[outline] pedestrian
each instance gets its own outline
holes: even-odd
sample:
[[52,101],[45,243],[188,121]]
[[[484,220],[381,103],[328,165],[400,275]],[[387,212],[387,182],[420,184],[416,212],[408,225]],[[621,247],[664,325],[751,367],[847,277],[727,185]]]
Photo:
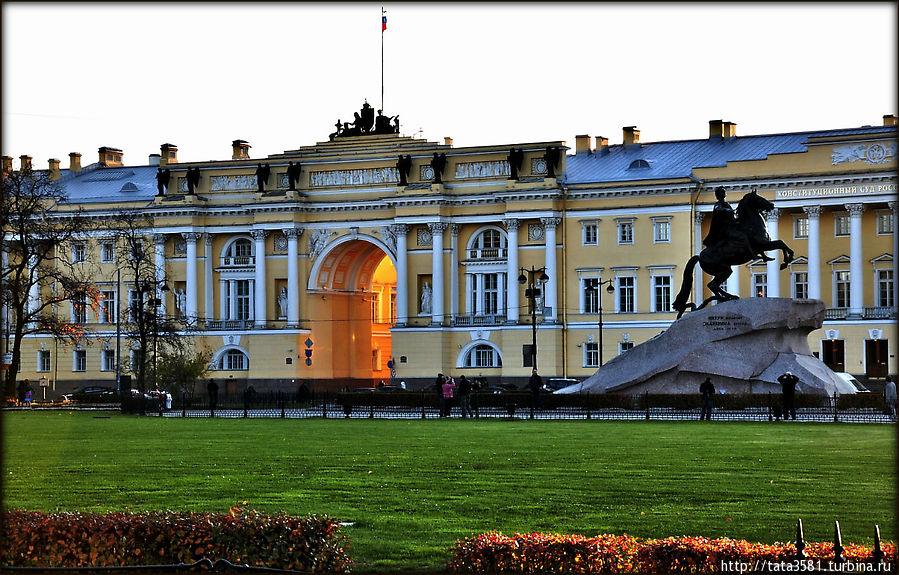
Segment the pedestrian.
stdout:
[[699,389],[702,403],[700,419],[710,421],[713,404],[713,400],[715,392],[715,388],[709,376],[702,382]]
[[788,420],[791,416],[795,422],[796,418],[795,402],[794,402],[796,386],[800,379],[789,371],[778,377],[778,381],[782,386],[782,399],[783,403],[782,410],[784,421]]
[[451,377],[445,378],[442,387],[442,393],[444,409],[443,417],[451,417],[451,401],[453,397],[453,393],[456,386],[454,379]]
[[439,411],[440,417],[443,417],[446,410],[446,401],[443,394],[443,386],[445,379],[444,374],[438,373],[433,387],[437,394],[439,399]]
[[528,383],[528,387],[531,391],[531,409],[542,409],[543,407],[542,395],[543,381],[536,367],[534,367]]
[[471,409],[470,405],[472,386],[465,375],[461,375],[459,380],[457,393],[459,400],[461,415],[462,419],[471,416]]
[[887,413],[892,421],[897,421],[897,412],[896,408],[897,402],[897,390],[894,378],[890,375],[886,375],[886,384],[884,390],[884,395]]
[[23,380],[19,380],[17,386],[18,404],[22,406],[25,402],[26,394],[28,386],[28,379]]
[[215,381],[216,380],[210,378],[208,382],[207,387],[210,410],[213,413],[217,405],[218,397],[218,386]]

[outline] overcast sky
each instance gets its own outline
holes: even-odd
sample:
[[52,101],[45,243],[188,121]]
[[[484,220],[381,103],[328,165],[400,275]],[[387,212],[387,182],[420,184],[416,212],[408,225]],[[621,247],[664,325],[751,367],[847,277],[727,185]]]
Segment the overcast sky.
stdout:
[[[602,135],[620,144],[622,126],[638,126],[643,142],[707,137],[709,119],[736,122],[738,135],[880,125],[884,114],[897,114],[897,3],[572,3],[428,4],[387,2],[388,29],[383,33],[385,114],[399,116],[403,134],[440,142],[449,135],[456,147],[563,140],[573,147],[575,134]],[[67,168],[69,152],[82,152],[84,166],[97,161],[97,149],[103,145],[123,149],[126,165],[143,165],[166,142],[179,146],[179,161],[230,159],[232,139],[248,140],[254,159],[326,140],[337,120],[350,121],[366,99],[377,109],[381,104],[381,3],[250,3],[154,4],[2,2],[2,154],[11,156],[32,155],[37,168],[58,157]]]

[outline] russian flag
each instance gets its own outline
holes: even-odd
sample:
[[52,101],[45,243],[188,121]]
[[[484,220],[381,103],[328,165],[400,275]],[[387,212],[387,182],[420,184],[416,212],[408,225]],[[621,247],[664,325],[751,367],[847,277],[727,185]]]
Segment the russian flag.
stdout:
[[387,21],[386,12],[382,12],[382,32],[387,30]]

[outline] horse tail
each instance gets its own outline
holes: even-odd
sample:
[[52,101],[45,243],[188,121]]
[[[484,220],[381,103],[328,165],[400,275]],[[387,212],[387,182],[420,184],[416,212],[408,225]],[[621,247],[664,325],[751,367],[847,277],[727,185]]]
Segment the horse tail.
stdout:
[[688,305],[687,300],[689,299],[693,281],[693,271],[699,259],[699,255],[694,255],[687,262],[683,276],[682,286],[672,305],[672,309],[679,311],[678,317],[684,313]]

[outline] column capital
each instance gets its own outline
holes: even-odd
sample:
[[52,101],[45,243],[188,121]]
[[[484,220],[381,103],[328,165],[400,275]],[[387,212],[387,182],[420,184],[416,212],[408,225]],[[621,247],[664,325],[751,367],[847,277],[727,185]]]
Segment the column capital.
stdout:
[[817,218],[821,215],[822,211],[822,206],[818,205],[814,205],[810,206],[805,206],[801,209],[807,214],[809,218]]
[[554,229],[562,222],[561,218],[557,217],[551,217],[549,218],[540,218],[540,220],[543,224],[546,229]]
[[251,236],[254,240],[259,241],[264,240],[268,234],[267,230],[256,229],[249,232]]
[[214,234],[207,232],[205,235],[205,242],[206,246],[211,246],[213,242]]
[[861,203],[851,203],[849,204],[845,204],[846,209],[848,210],[851,216],[860,216],[865,210],[865,205]]
[[303,232],[303,228],[286,228],[281,231],[286,237],[290,239],[294,238],[298,238]]
[[202,235],[202,233],[196,232],[183,232],[181,235],[187,242],[195,244],[200,238]]
[[704,219],[705,215],[705,213],[700,211],[696,211],[695,213],[694,211],[694,224],[699,224],[701,225]]
[[390,227],[391,231],[396,235],[405,237],[408,233],[410,229],[410,226],[406,224],[392,224]]
[[510,232],[517,231],[520,227],[521,221],[516,218],[502,218],[502,223],[506,229]]
[[153,239],[156,244],[161,244],[165,243],[167,235],[163,233],[154,233],[153,235]]
[[454,237],[458,237],[459,233],[461,230],[462,226],[461,224],[453,223],[454,224],[450,224],[450,228],[451,234]]
[[428,226],[432,234],[443,234],[449,226],[449,224],[444,222],[436,222],[432,223],[429,223]]
[[895,201],[888,201],[887,204],[892,213],[895,214],[897,210],[897,202]]
[[768,222],[775,223],[778,221],[780,210],[777,208],[773,208],[767,212],[765,217]]

